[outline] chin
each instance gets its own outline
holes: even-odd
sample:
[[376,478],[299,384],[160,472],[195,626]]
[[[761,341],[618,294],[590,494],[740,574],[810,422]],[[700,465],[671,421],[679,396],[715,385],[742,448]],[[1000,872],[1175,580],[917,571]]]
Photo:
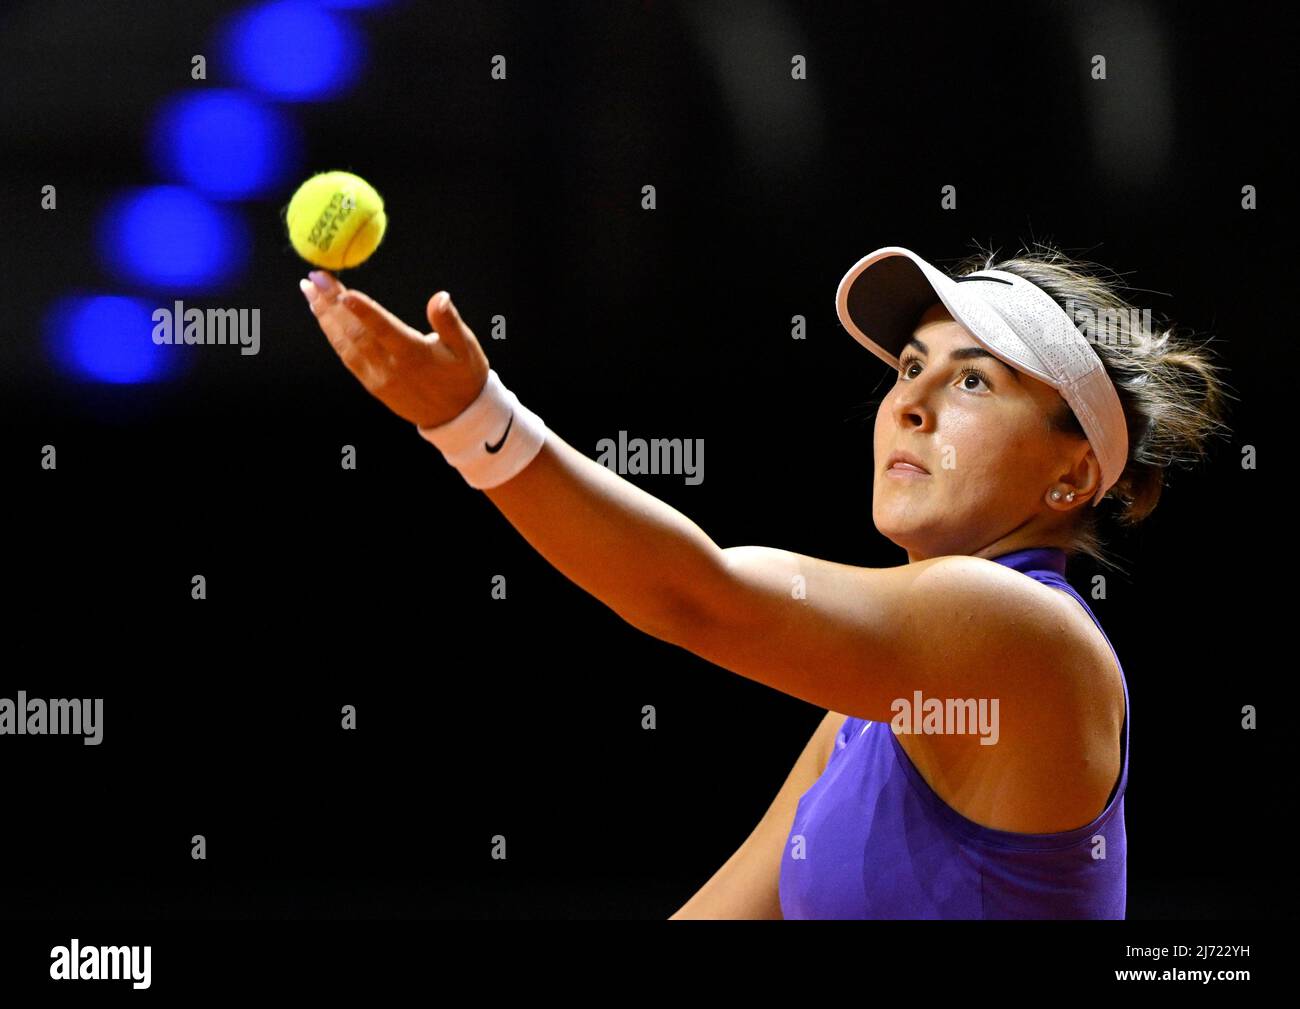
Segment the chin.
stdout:
[[951,519],[939,514],[932,514],[932,509],[916,507],[915,503],[877,498],[873,505],[873,521],[877,530],[886,538],[904,550],[915,553],[925,553],[929,545],[946,540],[951,532]]
[[883,509],[873,509],[873,521],[878,532],[888,540],[905,549],[915,548],[924,537],[924,525],[917,523],[915,515],[910,516],[899,514],[898,510],[887,507]]

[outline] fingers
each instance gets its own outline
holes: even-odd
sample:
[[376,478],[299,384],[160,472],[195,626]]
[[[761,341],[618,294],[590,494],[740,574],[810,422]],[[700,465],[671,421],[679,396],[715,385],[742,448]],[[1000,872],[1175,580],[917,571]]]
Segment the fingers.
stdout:
[[323,269],[317,269],[309,272],[309,276],[320,290],[330,294],[336,295],[346,290],[343,284],[328,271]]
[[314,279],[301,281],[300,286],[312,311],[333,347],[348,367],[368,384],[375,374],[375,368],[386,368],[394,358],[393,353],[378,336],[376,328],[365,324],[344,306],[338,298],[347,290],[333,278],[322,271],[314,271],[309,275]]
[[337,280],[324,271],[314,270],[309,273],[309,279],[300,281],[300,287],[308,301],[311,310],[331,338],[349,336],[344,331],[346,321],[339,313],[338,297],[343,289]]
[[363,350],[353,345],[339,352],[340,358],[351,373],[360,380],[369,391],[377,395],[396,373],[396,365],[381,348],[373,347]]
[[367,330],[371,332],[394,353],[400,353],[415,348],[423,349],[428,343],[424,335],[408,325],[369,296],[358,290],[348,290],[338,297],[339,304],[355,317]]
[[318,269],[309,272],[308,276],[322,297],[325,305],[329,305],[335,303],[340,295],[347,290],[334,276],[327,271]]
[[470,343],[475,339],[464,323],[446,290],[433,295],[426,307],[427,318],[438,338],[458,359],[468,358],[470,351]]
[[368,345],[380,343],[378,327],[370,327],[348,310],[343,298],[354,294],[324,271],[312,271],[309,275],[312,281],[300,281],[300,286],[308,300],[311,309],[334,346],[340,353],[346,347],[357,345]]

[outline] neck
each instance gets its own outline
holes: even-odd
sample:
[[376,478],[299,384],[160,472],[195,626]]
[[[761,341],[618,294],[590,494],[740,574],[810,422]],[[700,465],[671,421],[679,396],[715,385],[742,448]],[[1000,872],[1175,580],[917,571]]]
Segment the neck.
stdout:
[[[1053,548],[1065,550],[1065,545],[1049,534],[1024,530],[1020,530],[999,538],[979,548],[947,552],[992,559],[1017,551],[1036,548]],[[930,553],[908,549],[908,563],[914,563],[945,555],[944,553]]]

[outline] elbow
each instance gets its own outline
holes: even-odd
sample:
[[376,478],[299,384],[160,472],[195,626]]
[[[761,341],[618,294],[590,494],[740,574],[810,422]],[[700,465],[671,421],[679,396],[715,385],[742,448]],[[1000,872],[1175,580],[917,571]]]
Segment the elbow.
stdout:
[[681,597],[670,593],[652,612],[624,616],[625,621],[644,633],[666,643],[689,649],[691,642],[698,639],[705,622],[702,611],[695,600]]
[[716,615],[726,582],[727,560],[722,550],[716,550],[707,563],[707,567],[681,579],[680,583],[660,591],[653,605],[638,606],[635,612],[619,614],[624,620],[643,632],[659,640],[690,650],[693,643],[699,641]]

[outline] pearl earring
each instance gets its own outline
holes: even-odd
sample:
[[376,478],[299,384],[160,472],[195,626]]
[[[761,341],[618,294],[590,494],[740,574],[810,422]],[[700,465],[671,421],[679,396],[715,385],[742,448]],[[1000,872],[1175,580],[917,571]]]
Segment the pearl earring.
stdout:
[[[1054,489],[1051,493],[1052,500],[1059,501],[1062,495],[1059,490]],[[1072,502],[1076,496],[1075,492],[1071,491],[1066,496],[1067,501]]]

